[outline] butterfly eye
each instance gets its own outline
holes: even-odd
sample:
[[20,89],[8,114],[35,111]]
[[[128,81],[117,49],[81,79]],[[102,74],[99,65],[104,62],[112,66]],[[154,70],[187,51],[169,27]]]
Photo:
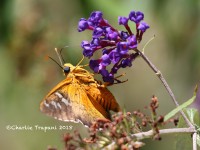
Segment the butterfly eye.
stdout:
[[71,67],[67,66],[63,69],[64,71],[64,73],[69,73],[70,72],[70,68]]

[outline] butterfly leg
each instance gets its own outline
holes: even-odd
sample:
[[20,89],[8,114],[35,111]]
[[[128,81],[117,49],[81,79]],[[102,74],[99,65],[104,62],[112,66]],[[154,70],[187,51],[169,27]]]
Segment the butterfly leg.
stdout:
[[116,84],[124,83],[128,81],[128,79],[123,81],[119,80],[115,78],[114,80],[118,82],[110,83],[111,82],[106,82],[102,84],[98,84],[100,88],[101,87],[105,87],[110,86]]
[[108,82],[102,83],[104,84],[100,83],[100,85],[99,83],[100,87],[105,87],[110,86],[114,84],[116,84],[123,83],[128,81],[128,79],[123,81],[122,81],[117,78],[123,77],[121,76],[125,76],[126,73],[124,73],[114,78],[114,81],[117,81],[113,83]]
[[97,86],[100,87],[106,88],[105,87],[113,85],[114,84],[109,82],[106,82],[102,83],[97,83]]
[[127,82],[128,80],[129,79],[122,81],[117,78],[119,78],[126,75],[126,73],[124,73],[114,78],[115,82],[116,81],[118,82],[112,84],[117,84]]
[[79,67],[83,68],[84,67],[89,66],[89,64],[84,64],[86,65],[80,65]]
[[126,75],[126,73],[124,73],[120,75],[114,78],[116,79]]
[[112,84],[115,84],[124,83],[128,81],[128,79],[122,81],[115,78],[114,80],[118,82],[114,83]]

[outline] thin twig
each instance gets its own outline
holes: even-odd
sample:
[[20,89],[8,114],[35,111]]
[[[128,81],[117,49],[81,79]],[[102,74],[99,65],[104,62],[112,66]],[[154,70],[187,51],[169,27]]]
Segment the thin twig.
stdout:
[[[171,89],[165,79],[162,74],[156,67],[144,54],[145,53],[143,53],[137,49],[135,50],[138,54],[139,52],[139,54],[150,67],[155,73],[161,81],[169,94],[176,106],[177,108],[179,105]],[[188,119],[185,114],[181,109],[180,112],[188,126],[192,128],[194,127]]]
[[[193,136],[196,132],[195,128],[190,128],[190,127],[188,128],[179,128],[163,129],[159,130],[159,134],[162,135],[167,134],[182,133],[194,133]],[[139,141],[140,140],[147,138],[151,138],[154,134],[153,130],[149,130],[149,131],[137,133],[136,134],[132,134],[131,137],[134,138]],[[106,148],[111,149],[112,147],[115,143],[114,140],[112,143],[107,146],[106,146],[105,150]],[[198,150],[196,149],[192,148],[194,149],[192,150]],[[196,140],[196,137],[195,138]]]
[[195,131],[193,134],[193,150],[197,150],[197,133]]
[[[161,135],[166,134],[181,133],[195,133],[195,128],[172,128],[170,129],[163,129],[159,130],[159,134]],[[137,140],[141,140],[145,138],[149,138],[153,136],[154,133],[153,130],[150,130],[146,132],[142,132],[131,135],[131,137],[133,137],[137,139]]]

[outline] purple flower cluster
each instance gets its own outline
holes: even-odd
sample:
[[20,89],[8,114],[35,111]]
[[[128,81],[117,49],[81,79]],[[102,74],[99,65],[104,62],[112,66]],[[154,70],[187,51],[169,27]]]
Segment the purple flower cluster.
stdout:
[[[139,11],[131,11],[128,17],[119,17],[118,20],[119,25],[124,25],[127,31],[120,31],[116,29],[109,24],[107,20],[103,19],[103,14],[99,11],[93,11],[88,19],[81,18],[78,25],[78,31],[81,32],[87,29],[92,30],[93,32],[91,41],[82,41],[81,46],[83,49],[83,55],[90,59],[89,65],[92,70],[96,73],[98,73],[102,75],[104,82],[114,83],[115,78],[114,75],[121,68],[131,67],[133,62],[138,55],[134,50],[136,49],[138,44],[142,39],[143,33],[149,28],[148,24],[142,21],[144,18],[144,14]],[[101,50],[103,55],[98,59],[93,59],[91,58],[97,50]],[[129,21],[136,23],[136,32],[134,35],[128,24]],[[112,66],[109,72],[108,65],[112,65]]]

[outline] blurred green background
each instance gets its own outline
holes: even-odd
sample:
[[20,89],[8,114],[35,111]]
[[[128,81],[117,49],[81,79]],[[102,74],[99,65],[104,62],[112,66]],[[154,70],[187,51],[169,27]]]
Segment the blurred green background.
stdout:
[[[9,130],[5,129],[7,125],[30,126],[47,126],[72,125],[74,129],[80,129],[85,136],[87,130],[81,125],[76,125],[72,123],[65,123],[46,116],[39,111],[39,103],[48,92],[52,88],[60,81],[64,78],[61,70],[53,61],[45,59],[47,55],[57,59],[54,50],[55,47],[61,48],[67,45],[70,46],[64,52],[64,57],[69,63],[76,64],[82,57],[82,51],[80,47],[80,41],[90,39],[90,32],[78,33],[77,28],[78,21],[82,17],[88,18],[91,12],[95,10],[99,10],[103,12],[105,17],[113,26],[118,27],[117,20],[117,16],[127,16],[131,10],[139,10],[145,13],[145,21],[150,25],[150,29],[145,32],[143,40],[139,47],[141,49],[148,40],[155,35],[156,37],[146,48],[145,53],[160,70],[163,74],[174,92],[180,104],[192,96],[194,85],[199,82],[200,76],[200,0],[170,0],[166,1],[156,0],[87,0],[83,1],[57,0],[56,2],[52,0],[1,0],[0,3],[0,135],[0,150],[44,150],[50,145],[59,149],[63,149],[62,135],[66,132],[72,132],[67,130],[61,130],[42,132],[44,131],[29,131]],[[115,96],[121,106],[126,108],[127,112],[139,109],[143,110],[144,106],[148,105],[153,94],[157,96],[160,101],[159,114],[165,114],[175,107],[172,101],[161,83],[152,71],[142,59],[137,59],[132,67],[120,71],[126,73],[125,79],[130,80],[123,84],[116,85],[109,88]],[[159,141],[146,140],[146,146],[142,148],[143,150],[154,149],[170,149],[175,149],[174,143],[176,139],[175,135],[163,136],[163,141]],[[84,64],[89,63],[86,58]]]

